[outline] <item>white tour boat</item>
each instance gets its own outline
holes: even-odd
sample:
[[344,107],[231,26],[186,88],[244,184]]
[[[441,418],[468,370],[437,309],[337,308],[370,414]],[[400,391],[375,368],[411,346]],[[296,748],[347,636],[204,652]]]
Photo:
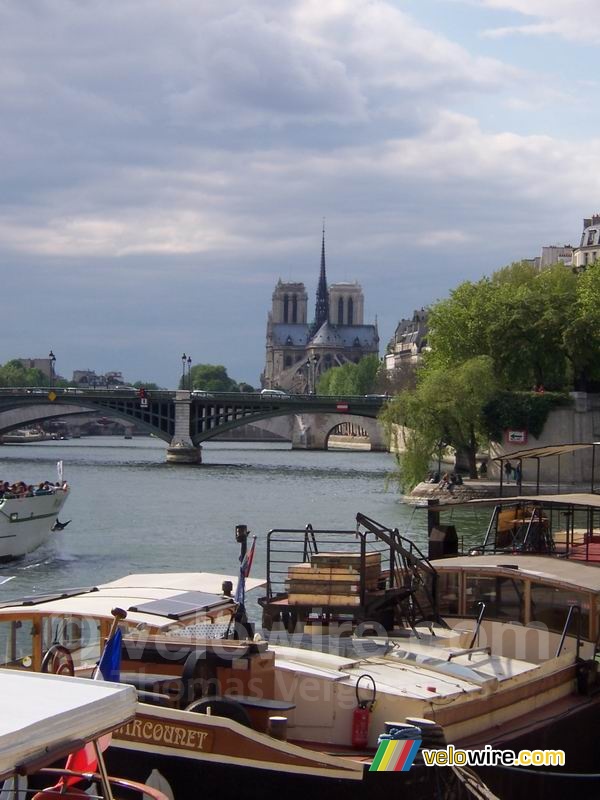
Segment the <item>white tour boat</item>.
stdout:
[[46,542],[54,531],[63,529],[68,522],[61,522],[58,518],[70,492],[68,485],[61,479],[59,485],[55,485],[47,490],[35,490],[31,493],[16,496],[9,491],[0,496],[0,562],[7,562],[21,557],[33,551]]

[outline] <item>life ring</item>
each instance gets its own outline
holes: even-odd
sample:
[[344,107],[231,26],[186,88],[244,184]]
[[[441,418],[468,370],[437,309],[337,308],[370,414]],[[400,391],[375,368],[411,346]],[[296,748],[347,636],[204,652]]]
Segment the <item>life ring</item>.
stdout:
[[69,649],[61,645],[53,644],[46,652],[43,657],[41,667],[41,672],[62,675],[74,676],[75,672],[73,659]]

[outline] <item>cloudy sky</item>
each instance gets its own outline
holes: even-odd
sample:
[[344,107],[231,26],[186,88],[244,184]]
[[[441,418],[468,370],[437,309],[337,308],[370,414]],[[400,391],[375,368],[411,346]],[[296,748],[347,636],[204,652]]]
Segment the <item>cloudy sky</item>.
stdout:
[[69,378],[73,369],[121,370],[128,380],[153,380],[170,387],[179,379],[182,350],[197,363],[223,363],[234,378],[257,384],[264,361],[266,317],[277,278],[305,281],[314,310],[322,218],[326,218],[328,280],[358,280],[364,288],[366,321],[378,319],[383,350],[399,319],[443,296],[463,279],[476,279],[511,261],[537,255],[544,244],[578,242],[583,218],[600,210],[600,139],[598,57],[600,22],[596,0],[114,0],[0,0],[0,256],[3,302],[0,360],[57,354],[56,370]]

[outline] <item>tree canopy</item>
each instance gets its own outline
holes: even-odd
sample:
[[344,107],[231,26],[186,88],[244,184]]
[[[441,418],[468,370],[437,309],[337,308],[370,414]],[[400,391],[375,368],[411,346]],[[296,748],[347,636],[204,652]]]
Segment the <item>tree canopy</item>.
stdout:
[[370,355],[363,358],[357,363],[347,363],[341,366],[329,369],[319,379],[317,385],[317,393],[321,395],[356,395],[362,395],[372,393],[376,387],[377,378],[380,365],[379,358],[375,355]]
[[[14,359],[9,361],[4,365],[0,367],[0,386],[5,387],[29,387],[27,386],[49,387],[51,384],[50,378],[43,373],[40,369],[34,368],[26,368],[19,359]],[[55,381],[56,385],[59,385],[65,381]]]
[[433,306],[429,315],[429,341],[431,349],[427,363],[436,366],[449,366],[483,354],[492,358],[495,372],[501,386],[508,390],[527,390],[540,385],[552,390],[563,391],[572,388],[590,388],[600,380],[600,263],[593,264],[584,273],[576,275],[561,263],[541,271],[526,262],[511,265],[478,282],[465,282],[452,291],[449,297]]
[[[199,389],[211,392],[225,392],[252,391],[252,388],[246,382],[239,385],[236,381],[228,376],[227,369],[222,365],[199,364],[191,366],[190,372],[192,389]],[[189,380],[186,374],[185,380],[180,378],[179,388],[189,388]]]

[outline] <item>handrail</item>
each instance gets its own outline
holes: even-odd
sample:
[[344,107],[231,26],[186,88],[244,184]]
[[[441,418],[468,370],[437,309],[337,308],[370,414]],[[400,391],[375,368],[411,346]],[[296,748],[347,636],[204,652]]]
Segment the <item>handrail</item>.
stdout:
[[451,653],[448,657],[446,662],[450,662],[453,658],[465,655],[469,655],[470,656],[475,653],[484,652],[491,656],[491,646],[482,646],[474,648],[472,647]]
[[473,649],[475,642],[477,639],[485,611],[486,605],[484,601],[477,601],[480,606],[480,611],[477,620],[474,632],[468,649],[470,650]]
[[556,653],[556,658],[558,658],[564,645],[567,635],[568,629],[574,612],[576,609],[578,616],[578,621],[576,641],[576,656],[579,656],[581,645],[581,636],[582,616],[581,607],[577,604],[573,604],[569,606],[569,610],[561,636],[561,638]]
[[[120,778],[109,777],[110,784],[123,789],[137,792],[141,795],[146,795],[153,800],[168,800],[167,796],[161,791],[148,785],[126,779]],[[83,772],[57,768],[48,767],[40,770],[40,773],[54,776],[65,777],[78,777],[83,780],[94,781],[100,781],[102,776],[98,773]]]
[[[497,521],[501,506],[495,506],[494,511],[490,519],[483,543],[481,547],[481,552],[485,554],[488,544],[488,540],[489,540],[493,530],[497,527]],[[496,544],[494,540],[494,545],[493,549],[496,550]],[[495,540],[495,533],[494,538]]]

